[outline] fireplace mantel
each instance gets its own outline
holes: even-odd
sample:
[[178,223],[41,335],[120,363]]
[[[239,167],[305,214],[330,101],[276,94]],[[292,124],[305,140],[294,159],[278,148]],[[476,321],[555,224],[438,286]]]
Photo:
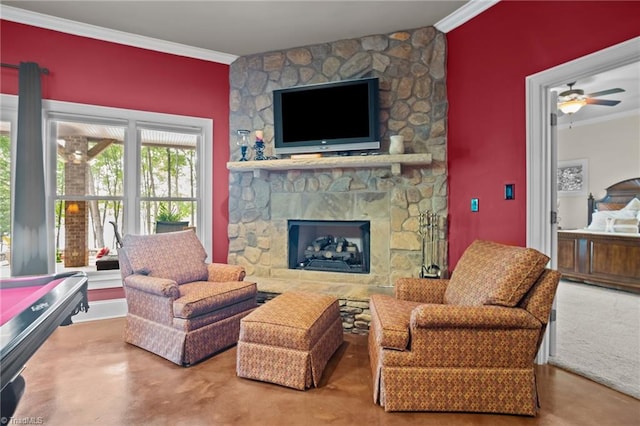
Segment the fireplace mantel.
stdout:
[[432,155],[429,153],[418,153],[416,154],[378,155],[350,156],[337,156],[313,158],[293,159],[283,159],[256,161],[243,161],[227,162],[227,168],[231,171],[252,171],[255,177],[265,177],[271,171],[279,171],[309,169],[361,168],[374,168],[391,167],[391,172],[394,176],[401,175],[401,165],[427,165],[432,163]]

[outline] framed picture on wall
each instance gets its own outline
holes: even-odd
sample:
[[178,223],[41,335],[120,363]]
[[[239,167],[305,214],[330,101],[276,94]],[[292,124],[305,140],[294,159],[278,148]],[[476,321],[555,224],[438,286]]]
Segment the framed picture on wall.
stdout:
[[559,161],[557,169],[557,186],[558,196],[587,196],[588,176],[588,159],[577,159],[575,160]]

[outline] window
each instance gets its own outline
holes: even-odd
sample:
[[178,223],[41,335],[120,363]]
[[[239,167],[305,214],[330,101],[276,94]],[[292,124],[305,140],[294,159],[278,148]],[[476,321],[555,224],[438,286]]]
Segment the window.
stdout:
[[4,119],[4,113],[3,117],[0,121],[0,269],[2,277],[10,276],[11,232],[11,193],[12,135],[12,122]]
[[[43,113],[47,195],[47,209],[50,255],[50,272],[68,269],[96,271],[95,261],[105,252],[117,254],[117,236],[129,233],[148,234],[187,227],[194,228],[207,250],[211,254],[211,215],[201,209],[211,204],[212,184],[211,170],[212,120],[205,119],[43,100]],[[2,121],[0,125],[0,233],[6,236],[0,242],[0,253],[10,252],[11,219],[10,208],[12,186],[9,179],[11,164],[11,122],[17,122],[17,113],[8,106],[17,105],[17,96],[2,95]],[[0,255],[1,276],[10,276],[8,261],[2,261],[10,254]]]
[[50,143],[55,145],[56,158],[55,179],[56,184],[54,212],[54,237],[56,270],[91,266],[95,266],[96,259],[117,250],[115,234],[116,228],[111,226],[112,222],[116,224],[121,223],[125,206],[124,189],[124,150],[127,121],[105,124],[95,119],[74,119],[67,117],[58,120],[55,115],[51,113],[49,123],[51,131]]
[[[197,159],[197,150],[200,138],[198,134],[192,134],[185,131],[166,131],[143,127],[139,129],[138,134],[141,142],[139,175],[141,200],[140,213],[141,232],[146,234],[161,232],[165,229],[179,229],[179,227],[170,227],[170,223],[179,223],[187,227],[197,223],[198,200],[197,193],[198,184]],[[164,224],[166,228],[158,227],[159,223]]]

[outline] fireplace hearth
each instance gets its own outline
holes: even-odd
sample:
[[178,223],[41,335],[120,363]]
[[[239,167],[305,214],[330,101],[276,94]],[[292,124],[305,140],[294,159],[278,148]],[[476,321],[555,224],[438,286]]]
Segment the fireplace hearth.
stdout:
[[370,222],[366,221],[296,220],[288,220],[288,269],[299,269],[351,273],[369,273],[370,267],[369,247],[370,243]]

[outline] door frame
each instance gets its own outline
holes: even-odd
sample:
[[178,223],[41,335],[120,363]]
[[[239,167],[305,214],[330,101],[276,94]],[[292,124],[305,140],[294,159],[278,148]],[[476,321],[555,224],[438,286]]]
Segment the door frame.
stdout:
[[[553,186],[552,176],[555,176],[557,166],[554,159],[556,154],[552,148],[552,113],[550,103],[551,96],[550,89],[572,80],[579,80],[589,76],[630,64],[640,60],[640,36],[526,77],[526,149],[527,171],[527,198],[526,207],[527,219],[526,236],[527,246],[548,254],[556,253],[554,227],[551,222],[551,216],[555,209],[552,203],[552,194],[557,190]],[[549,348],[556,342],[549,342],[549,332],[555,330],[555,321],[551,321],[535,362],[542,364],[548,362]],[[557,268],[557,257],[552,255],[551,268]]]

